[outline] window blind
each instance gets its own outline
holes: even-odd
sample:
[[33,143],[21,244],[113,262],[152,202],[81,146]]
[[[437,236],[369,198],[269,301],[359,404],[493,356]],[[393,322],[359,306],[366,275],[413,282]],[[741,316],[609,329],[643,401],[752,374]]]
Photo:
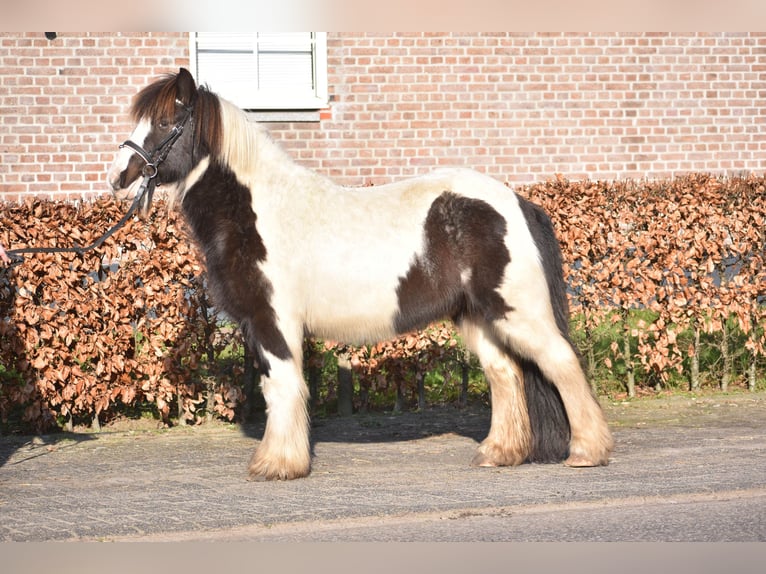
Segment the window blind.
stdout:
[[192,58],[198,82],[208,84],[211,89],[244,109],[317,109],[326,105],[326,39],[324,34],[315,32],[299,33],[218,33],[197,32],[192,34]]

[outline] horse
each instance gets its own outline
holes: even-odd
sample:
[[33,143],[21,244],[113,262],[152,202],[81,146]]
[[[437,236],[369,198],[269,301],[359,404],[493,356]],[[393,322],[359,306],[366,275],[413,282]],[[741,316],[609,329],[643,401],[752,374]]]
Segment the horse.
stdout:
[[302,372],[302,346],[305,335],[357,344],[379,342],[446,318],[453,321],[467,347],[478,357],[489,385],[491,400],[490,428],[470,464],[481,467],[513,466],[528,462],[563,463],[574,468],[607,465],[614,444],[606,420],[581,368],[579,355],[569,337],[567,299],[560,248],[551,222],[545,212],[495,179],[468,168],[442,168],[428,174],[383,185],[356,188],[340,186],[324,176],[293,161],[262,126],[248,120],[246,113],[195,80],[183,67],[178,73],[164,75],[136,93],[129,113],[136,126],[109,168],[108,180],[117,198],[129,198],[154,185],[166,186],[169,205],[179,207],[205,259],[212,300],[238,323],[246,342],[257,358],[267,415],[265,430],[248,466],[250,480],[293,479],[308,476],[311,466],[307,385]]

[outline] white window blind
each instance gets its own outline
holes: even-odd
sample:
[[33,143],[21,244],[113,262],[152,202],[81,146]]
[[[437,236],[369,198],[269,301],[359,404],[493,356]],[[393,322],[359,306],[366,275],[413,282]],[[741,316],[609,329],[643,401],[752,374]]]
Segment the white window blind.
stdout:
[[243,109],[252,110],[285,110],[318,109],[327,106],[327,61],[326,34],[317,32],[297,33],[210,33],[196,32],[191,34],[192,70],[198,82],[207,84],[214,91]]

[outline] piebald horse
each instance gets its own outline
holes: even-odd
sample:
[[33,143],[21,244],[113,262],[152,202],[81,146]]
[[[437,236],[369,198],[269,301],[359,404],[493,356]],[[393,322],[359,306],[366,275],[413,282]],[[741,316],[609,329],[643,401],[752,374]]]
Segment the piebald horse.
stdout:
[[249,346],[257,355],[268,418],[264,434],[248,466],[251,479],[292,479],[309,475],[311,464],[307,388],[302,371],[302,342],[306,335],[359,344],[384,340],[447,317],[453,320],[467,346],[478,356],[490,385],[492,409],[490,428],[471,463],[476,466],[518,465],[525,462],[561,462],[574,467],[606,465],[614,444],[603,413],[587,382],[568,334],[568,309],[559,247],[548,215],[498,181],[470,169],[442,169],[426,175],[384,185],[360,188],[343,187],[296,163],[240,109],[196,82],[186,69],[149,84],[136,95],[130,112],[136,126],[109,169],[109,183],[118,197],[130,197],[159,183],[168,189],[169,202],[179,206],[205,256],[212,298],[239,324]]

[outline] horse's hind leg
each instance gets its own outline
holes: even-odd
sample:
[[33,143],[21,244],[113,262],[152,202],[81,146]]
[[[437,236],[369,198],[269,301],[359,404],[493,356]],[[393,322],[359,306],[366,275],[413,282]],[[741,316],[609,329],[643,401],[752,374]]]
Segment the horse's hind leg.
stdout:
[[490,386],[492,410],[490,431],[480,446],[472,462],[473,466],[515,466],[523,463],[530,454],[532,439],[520,365],[514,360],[486,324],[468,319],[460,321],[459,329],[468,348],[476,354],[481,363]]
[[310,469],[309,419],[307,408],[308,389],[302,376],[300,360],[289,359],[282,360],[265,351],[263,357],[268,364],[268,375],[262,377],[261,383],[267,409],[267,421],[263,438],[252,457],[249,466],[249,475],[252,480],[292,479],[308,476]]
[[613,447],[613,440],[601,408],[588,385],[577,356],[571,344],[559,331],[551,313],[540,312],[527,314],[518,306],[504,318],[493,323],[498,333],[513,351],[535,362],[543,373],[556,387],[564,404],[571,430],[569,457],[565,460],[565,465],[578,467],[606,465]]

